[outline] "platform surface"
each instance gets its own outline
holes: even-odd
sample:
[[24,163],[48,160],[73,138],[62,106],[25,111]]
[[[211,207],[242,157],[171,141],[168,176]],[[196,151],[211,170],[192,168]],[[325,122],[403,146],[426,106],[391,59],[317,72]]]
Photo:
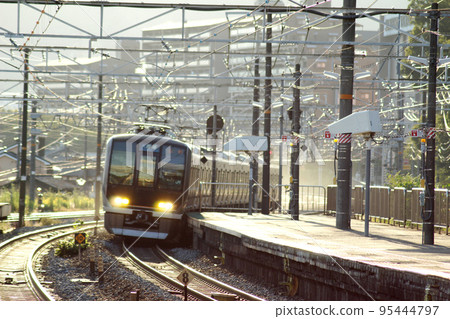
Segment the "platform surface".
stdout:
[[450,280],[450,235],[435,233],[435,245],[422,245],[422,231],[384,224],[371,222],[369,226],[369,237],[364,237],[364,221],[351,219],[351,230],[341,230],[336,228],[336,218],[332,216],[320,215],[300,215],[298,222],[291,219],[289,215],[274,214],[264,215],[257,213],[250,215],[246,213],[229,213],[204,212],[188,214],[193,218],[208,227],[239,236],[244,235],[249,237],[330,256],[353,260],[378,266],[420,273],[424,275],[432,275],[445,278]]

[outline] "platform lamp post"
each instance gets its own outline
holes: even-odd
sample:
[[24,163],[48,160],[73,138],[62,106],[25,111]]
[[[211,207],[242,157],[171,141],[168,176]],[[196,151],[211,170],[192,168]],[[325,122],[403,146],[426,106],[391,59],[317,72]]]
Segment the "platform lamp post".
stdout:
[[375,133],[382,131],[380,116],[377,111],[360,111],[349,115],[329,125],[328,129],[332,135],[337,134],[344,135],[339,139],[348,138],[348,135],[362,135],[366,141],[366,178],[365,201],[365,236],[369,237],[369,221],[370,199],[370,172],[371,150],[371,140]]
[[366,181],[365,194],[365,203],[364,222],[365,220],[364,235],[365,237],[369,237],[369,229],[370,207],[370,184],[371,180],[370,175],[371,151],[371,138],[373,137],[373,133],[367,133],[363,135],[363,136],[366,142],[366,166],[365,171],[366,169],[365,176]]

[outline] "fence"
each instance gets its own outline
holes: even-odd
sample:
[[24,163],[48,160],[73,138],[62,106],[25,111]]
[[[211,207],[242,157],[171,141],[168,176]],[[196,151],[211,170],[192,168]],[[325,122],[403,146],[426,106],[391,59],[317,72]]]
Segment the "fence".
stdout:
[[[326,188],[322,186],[312,185],[299,185],[299,212],[324,212],[327,210],[326,205],[326,199],[327,201],[326,192],[327,192]],[[282,213],[289,213],[289,208],[290,200],[292,195],[292,191],[289,184],[279,185],[281,184],[272,186],[274,188],[279,188],[279,195],[281,192],[281,204],[277,198],[277,210]]]
[[[224,183],[200,182],[199,184],[197,205],[200,210],[205,209],[237,210],[242,211],[248,210],[249,190],[249,184],[243,183]],[[326,188],[322,186],[308,185],[299,185],[299,211],[308,212],[324,212],[327,210],[326,205]],[[290,185],[271,185],[270,203],[272,210],[282,213],[289,213],[289,206],[291,195]],[[262,194],[261,185],[253,185],[253,192],[256,193],[255,197],[260,199]],[[214,202],[212,201],[211,188],[213,184],[216,188],[216,196]],[[258,203],[253,203],[253,211],[259,211]],[[281,191],[281,203],[278,195]]]
[[[402,224],[403,226],[418,227],[422,224],[422,207],[420,204],[420,193],[425,190],[422,188],[413,188],[411,191],[404,188],[397,188],[391,189],[387,187],[375,186],[371,186],[370,191],[370,217]],[[436,226],[440,232],[443,228],[448,236],[449,231],[450,213],[449,189],[435,189],[435,199],[434,203],[435,207],[434,220],[435,228]],[[355,186],[352,192],[352,214],[364,216],[365,206],[365,192],[364,188],[360,186]],[[337,189],[336,185],[327,186],[327,211],[332,212],[336,212],[336,193]]]

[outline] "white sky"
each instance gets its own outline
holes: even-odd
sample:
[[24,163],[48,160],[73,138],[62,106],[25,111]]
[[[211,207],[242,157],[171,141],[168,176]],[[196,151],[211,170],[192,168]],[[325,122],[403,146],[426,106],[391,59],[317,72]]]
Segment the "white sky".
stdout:
[[[159,11],[142,9],[108,8],[105,12],[103,29],[106,36],[127,27],[156,15],[156,12],[165,12],[169,9],[163,9]],[[39,18],[40,12],[31,9],[25,5],[20,5],[20,25],[17,21],[18,13],[16,4],[6,5],[0,3],[0,10],[3,16],[1,27],[15,33],[20,26],[20,33],[28,33],[36,26],[35,21]],[[100,10],[96,8],[69,6],[63,6],[56,17],[96,34],[100,28]],[[148,0],[144,1],[134,0],[121,0],[121,2],[173,3],[209,4],[246,5],[254,5],[257,0],[196,0],[192,1],[186,0]],[[406,8],[410,0],[356,0],[356,8],[392,8],[394,3],[396,8]],[[58,21],[52,21],[50,30],[44,30],[51,20],[47,15],[41,19],[36,35],[41,32],[63,34],[75,34],[79,32]],[[186,12],[186,21],[199,20],[224,19],[224,12]],[[162,18],[152,21],[151,25],[165,24],[171,21],[180,25],[181,17],[181,11],[177,9],[177,12],[166,15]],[[36,44],[53,43],[60,45],[73,45],[75,40],[59,39],[44,39],[40,42],[35,37],[30,43],[30,45]],[[363,26],[363,30],[377,30],[380,26],[375,22],[365,18],[357,22]],[[147,26],[139,26],[119,35],[124,36],[142,36],[141,30]],[[331,0],[331,7],[341,8],[344,0]],[[295,3],[305,3],[304,0],[293,0],[294,4],[288,0],[284,0],[284,4],[295,7]],[[0,44],[10,44],[9,38],[0,36]],[[56,11],[56,7],[51,6],[45,10],[51,15]],[[86,47],[88,40],[81,40],[82,44]],[[25,39],[15,39],[20,45]],[[0,89],[5,85],[0,84]],[[100,42],[95,43],[100,46]],[[277,0],[269,0],[272,2]]]

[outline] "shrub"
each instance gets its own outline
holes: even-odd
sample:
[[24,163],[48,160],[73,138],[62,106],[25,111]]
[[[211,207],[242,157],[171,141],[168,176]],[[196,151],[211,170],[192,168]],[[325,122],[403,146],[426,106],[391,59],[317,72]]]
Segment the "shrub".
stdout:
[[[57,246],[55,250],[55,255],[60,257],[64,257],[65,258],[74,256],[78,254],[78,245],[73,238],[70,239],[62,240],[57,243]],[[82,251],[90,246],[90,244],[86,238],[86,243],[81,245],[80,246]]]
[[397,187],[403,187],[407,189],[411,189],[415,187],[420,187],[420,178],[419,176],[415,176],[415,177],[408,173],[404,174],[400,173],[402,172],[397,172],[397,173],[393,175],[389,174],[388,173],[386,185],[392,188]]

